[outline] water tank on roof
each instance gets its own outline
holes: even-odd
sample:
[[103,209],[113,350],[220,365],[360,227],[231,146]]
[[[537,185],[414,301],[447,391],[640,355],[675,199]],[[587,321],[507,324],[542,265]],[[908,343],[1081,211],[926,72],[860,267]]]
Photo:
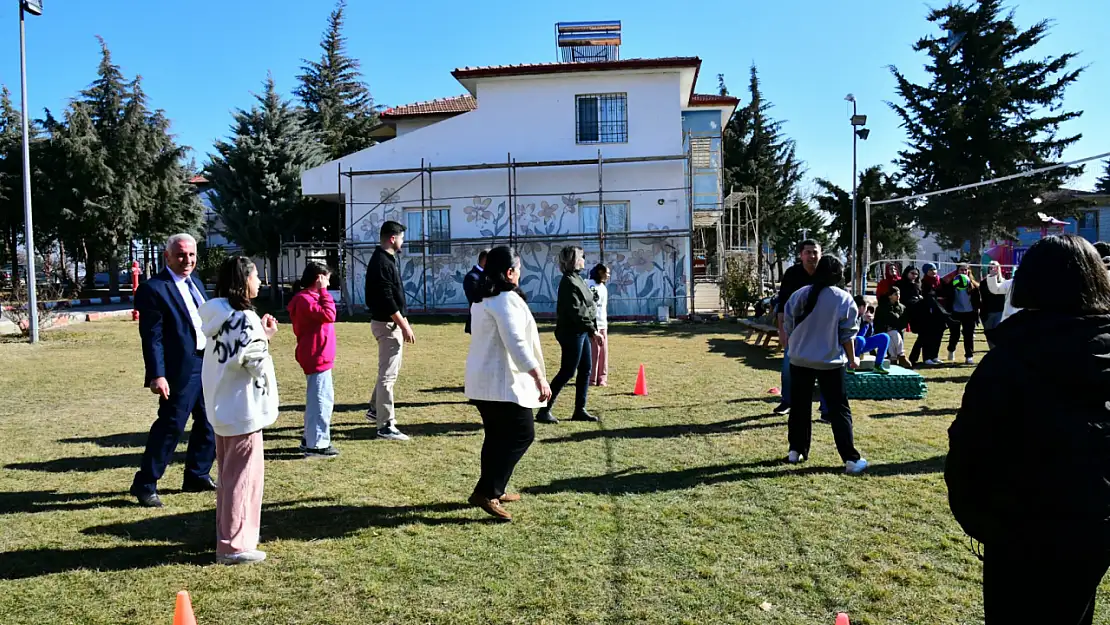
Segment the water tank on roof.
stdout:
[[621,22],[617,20],[610,21],[560,22],[556,24],[557,47],[562,62],[574,63],[610,61],[619,59],[619,48],[621,41]]

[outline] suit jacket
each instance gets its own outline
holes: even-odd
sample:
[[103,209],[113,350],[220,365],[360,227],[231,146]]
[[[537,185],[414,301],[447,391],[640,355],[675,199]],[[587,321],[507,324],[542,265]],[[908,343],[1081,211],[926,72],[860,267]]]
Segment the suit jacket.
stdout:
[[[139,326],[145,369],[145,385],[149,385],[154,378],[165,377],[171,388],[179,388],[187,383],[195,368],[201,366],[195,357],[197,338],[187,306],[174,282],[173,276],[167,268],[139,286],[135,298],[135,307],[140,313]],[[192,281],[206,301],[208,296],[202,283],[192,273],[187,279]]]
[[476,289],[481,278],[482,274],[478,267],[473,267],[465,276],[463,282],[463,288],[468,304],[468,314],[464,329],[468,335],[471,331],[472,315],[469,311],[477,299]]

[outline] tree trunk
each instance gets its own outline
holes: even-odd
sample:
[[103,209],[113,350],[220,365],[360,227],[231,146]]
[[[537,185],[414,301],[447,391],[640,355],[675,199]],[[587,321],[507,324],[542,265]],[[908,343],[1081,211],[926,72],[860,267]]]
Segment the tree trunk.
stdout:
[[981,279],[980,262],[982,254],[983,241],[983,237],[981,233],[977,233],[971,237],[970,241],[969,258],[969,264],[972,270],[973,275],[977,281]]
[[109,295],[116,296],[120,294],[119,276],[119,269],[120,263],[117,250],[110,255],[108,261]]
[[86,241],[85,246],[86,250],[85,257],[85,286],[90,289],[94,287],[95,274],[97,269],[98,255],[95,246],[89,246]]
[[278,279],[279,253],[271,253],[269,260],[270,270],[269,277],[271,288],[271,305],[277,305],[280,301],[280,292],[281,286]]
[[10,231],[11,257],[12,272],[11,276],[13,293],[18,291],[21,278],[17,244],[17,228],[13,226]]

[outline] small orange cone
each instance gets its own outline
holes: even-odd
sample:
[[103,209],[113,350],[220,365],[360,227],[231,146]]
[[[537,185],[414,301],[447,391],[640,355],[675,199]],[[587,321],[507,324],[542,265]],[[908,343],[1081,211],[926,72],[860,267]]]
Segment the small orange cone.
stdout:
[[836,618],[835,625],[850,625],[849,617],[846,613],[840,612]]
[[639,396],[647,396],[647,387],[644,364],[641,364],[639,370],[634,390],[634,395]]
[[190,596],[188,591],[182,590],[177,593],[176,604],[173,625],[197,625],[191,604]]

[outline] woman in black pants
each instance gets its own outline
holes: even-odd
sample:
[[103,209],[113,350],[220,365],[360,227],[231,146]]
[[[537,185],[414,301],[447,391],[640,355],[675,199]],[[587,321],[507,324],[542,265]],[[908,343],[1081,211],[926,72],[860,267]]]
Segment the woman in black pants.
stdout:
[[520,500],[519,494],[507,494],[505,489],[515,467],[534,439],[533,409],[543,406],[552,393],[546,381],[542,351],[536,324],[519,288],[520,259],[510,247],[501,246],[489,251],[485,268],[476,289],[476,302],[472,305],[471,342],[466,364],[465,395],[477,406],[482,418],[485,434],[481,457],[481,475],[469,501],[499,520],[510,521],[512,517],[501,504]]
[[945,474],[951,511],[964,530],[982,544],[984,609],[987,625],[1007,625],[1036,622],[1073,625],[1090,625],[1094,620],[1094,594],[1110,564],[1110,401],[1110,284],[1105,267],[1092,246],[1079,236],[1063,235],[1041,239],[1027,251],[1011,285],[1011,304],[1020,310],[991,332],[995,348],[986,353],[966,384],[961,407],[949,430],[950,449],[946,458]]
[[579,273],[585,266],[584,251],[578,246],[569,246],[562,249],[560,255],[560,267],[564,275],[559,286],[556,310],[556,336],[561,348],[561,362],[560,369],[551,383],[552,394],[547,406],[536,414],[536,422],[554,424],[559,422],[550,412],[560,391],[572,377],[576,377],[575,409],[571,420],[582,421],[597,421],[598,419],[587,412],[586,407],[592,362],[591,343],[596,337],[596,308],[591,290]]

